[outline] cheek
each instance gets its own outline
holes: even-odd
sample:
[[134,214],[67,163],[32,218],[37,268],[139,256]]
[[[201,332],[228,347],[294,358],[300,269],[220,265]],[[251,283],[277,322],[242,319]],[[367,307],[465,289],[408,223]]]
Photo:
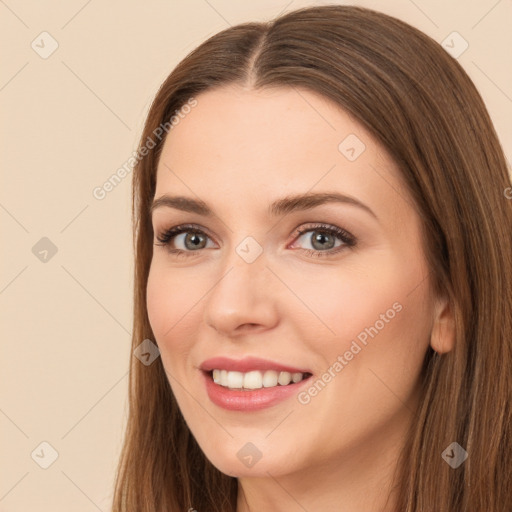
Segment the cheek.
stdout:
[[162,274],[155,270],[155,267],[152,263],[148,278],[146,293],[147,309],[149,321],[153,332],[158,340],[166,330],[172,326],[172,320],[171,315],[174,310],[172,302],[172,294],[166,293],[168,289],[167,282],[163,278]]
[[352,338],[381,319],[381,313],[393,319],[396,315],[396,310],[401,308],[395,304],[405,298],[404,290],[407,285],[403,281],[403,273],[395,273],[385,261],[380,260],[359,266],[340,264],[339,269],[332,267],[319,268],[309,274],[304,272],[286,276],[289,281],[294,283],[293,291],[300,301],[292,301],[297,312],[302,311],[296,318],[317,331],[317,335],[329,342],[347,340]]
[[196,286],[192,286],[189,278],[180,278],[180,271],[165,270],[159,262],[152,265],[149,273],[146,294],[148,317],[154,335],[163,355],[167,351],[171,350],[175,353],[185,349],[187,341],[191,337],[185,333],[198,324],[195,314],[200,310],[195,307],[204,293]]
[[303,331],[311,341],[316,352],[322,355],[322,359],[327,368],[336,360],[337,356],[351,350],[358,353],[352,358],[365,362],[378,363],[384,359],[393,359],[401,365],[405,365],[412,358],[415,364],[422,358],[427,347],[431,313],[427,299],[429,293],[426,267],[419,257],[408,262],[391,254],[386,256],[381,253],[366,261],[359,261],[357,266],[347,264],[336,271],[331,267],[315,273],[314,278],[303,277],[296,281],[294,292],[307,304],[309,311],[299,304],[302,314],[295,317],[302,323]]

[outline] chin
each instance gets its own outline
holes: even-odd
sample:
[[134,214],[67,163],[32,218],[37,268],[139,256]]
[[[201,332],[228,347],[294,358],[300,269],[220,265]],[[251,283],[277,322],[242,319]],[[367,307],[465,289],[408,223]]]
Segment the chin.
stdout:
[[276,476],[282,473],[284,467],[289,469],[289,465],[283,464],[284,460],[279,460],[279,455],[274,452],[271,457],[267,457],[250,443],[243,443],[232,450],[226,449],[222,453],[217,452],[213,453],[209,452],[204,452],[209,461],[221,472],[229,476],[238,478],[243,477],[268,477],[269,473]]

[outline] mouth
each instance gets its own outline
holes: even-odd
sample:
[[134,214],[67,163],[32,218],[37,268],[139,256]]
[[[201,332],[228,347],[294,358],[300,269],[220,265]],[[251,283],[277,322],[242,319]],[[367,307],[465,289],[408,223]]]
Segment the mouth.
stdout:
[[225,357],[217,357],[204,361],[198,368],[202,375],[206,393],[212,403],[226,410],[242,412],[249,412],[262,410],[279,404],[290,399],[308,384],[313,375],[309,369],[292,366],[267,359],[249,356],[242,359],[233,359]]
[[208,378],[216,384],[222,387],[230,390],[245,391],[252,391],[267,388],[271,388],[288,386],[292,386],[310,378],[312,374],[308,372],[294,372],[270,370],[254,370],[246,372],[234,371],[229,371],[225,369],[216,368],[208,371],[202,370]]

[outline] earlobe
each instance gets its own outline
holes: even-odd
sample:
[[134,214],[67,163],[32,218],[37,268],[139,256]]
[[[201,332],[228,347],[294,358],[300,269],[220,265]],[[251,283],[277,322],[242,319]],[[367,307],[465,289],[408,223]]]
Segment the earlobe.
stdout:
[[447,299],[444,299],[436,303],[436,309],[432,328],[430,344],[433,350],[439,354],[443,354],[449,352],[453,349],[455,341],[455,322],[453,313],[453,309],[450,303]]

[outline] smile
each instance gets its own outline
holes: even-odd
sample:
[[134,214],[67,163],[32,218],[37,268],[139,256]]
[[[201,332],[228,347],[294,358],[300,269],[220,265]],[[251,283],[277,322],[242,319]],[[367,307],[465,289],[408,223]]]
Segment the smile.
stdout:
[[231,389],[237,389],[250,390],[280,386],[286,386],[292,383],[297,383],[310,376],[310,374],[298,372],[294,373],[283,371],[279,372],[274,370],[261,371],[257,370],[251,371],[245,373],[237,371],[229,371],[222,369],[213,369],[212,376],[214,382],[219,385]]
[[313,374],[308,368],[298,367],[268,359],[251,356],[247,356],[241,359],[234,359],[226,357],[216,357],[203,361],[198,368],[201,372],[207,396],[213,403],[222,408],[233,411],[255,411],[276,405],[298,393],[305,387]]

